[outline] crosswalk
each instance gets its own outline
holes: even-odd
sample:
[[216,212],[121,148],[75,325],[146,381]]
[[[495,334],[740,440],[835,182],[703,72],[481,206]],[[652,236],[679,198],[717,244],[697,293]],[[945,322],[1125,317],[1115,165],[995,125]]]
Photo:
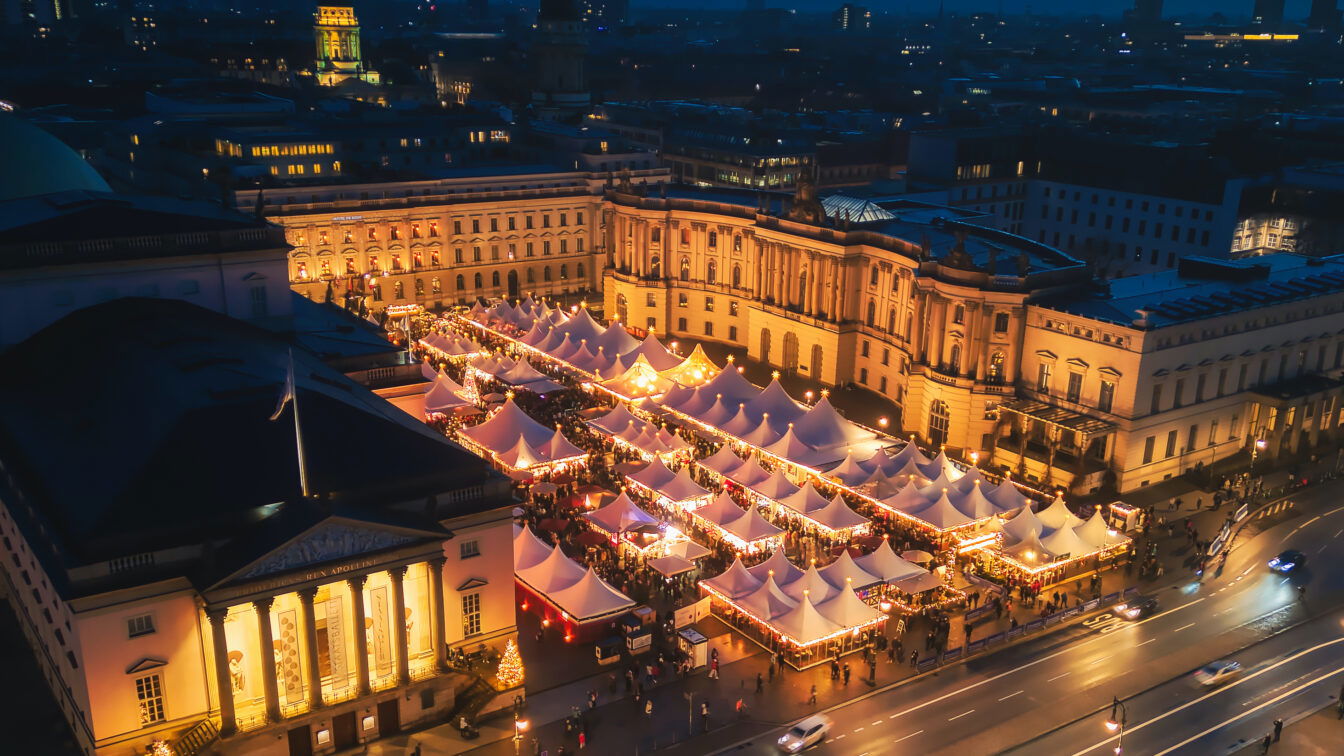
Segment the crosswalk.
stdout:
[[1295,507],[1295,503],[1290,500],[1285,500],[1260,511],[1256,516],[1256,519],[1274,515]]

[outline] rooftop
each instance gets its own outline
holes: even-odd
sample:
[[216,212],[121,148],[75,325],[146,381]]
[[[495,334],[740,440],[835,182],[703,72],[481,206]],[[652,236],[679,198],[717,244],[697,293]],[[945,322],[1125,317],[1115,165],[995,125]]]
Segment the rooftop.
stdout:
[[[1344,255],[1314,258],[1284,253],[1234,260],[1219,260],[1197,257],[1185,258],[1177,269],[1098,282],[1091,290],[1038,300],[1036,305],[1109,323],[1153,329],[1251,310],[1261,307],[1344,292]],[[1136,323],[1142,316],[1140,311],[1147,314],[1144,324]]]

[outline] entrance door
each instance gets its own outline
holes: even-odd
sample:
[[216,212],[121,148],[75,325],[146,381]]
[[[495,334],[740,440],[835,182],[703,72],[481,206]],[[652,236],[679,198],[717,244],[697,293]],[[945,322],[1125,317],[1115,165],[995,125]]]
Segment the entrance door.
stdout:
[[333,733],[336,751],[357,745],[357,728],[355,711],[333,717]]
[[508,297],[510,300],[519,298],[519,281],[517,271],[510,271],[507,276],[508,292]]
[[782,367],[785,372],[796,372],[798,367],[799,357],[799,342],[798,337],[791,331],[784,335],[783,352],[783,363]]
[[398,701],[395,699],[378,703],[377,711],[380,737],[385,737],[400,732]]
[[817,380],[821,380],[822,372],[823,350],[820,345],[813,345],[811,352],[811,359],[810,374],[813,379]]
[[313,752],[310,726],[306,725],[304,726],[295,728],[288,730],[288,738],[289,752],[290,756],[312,756]]

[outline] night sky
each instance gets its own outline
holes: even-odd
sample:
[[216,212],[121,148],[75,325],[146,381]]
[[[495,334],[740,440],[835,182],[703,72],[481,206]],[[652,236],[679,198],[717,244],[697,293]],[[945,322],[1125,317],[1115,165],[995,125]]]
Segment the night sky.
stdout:
[[[995,11],[1001,6],[1007,14],[1023,13],[1029,6],[1033,12],[1076,15],[1087,13],[1117,15],[1133,5],[1132,0],[1001,0],[944,0],[945,10],[962,12]],[[1206,16],[1214,12],[1221,12],[1230,18],[1249,17],[1254,0],[1166,0],[1163,14],[1170,16],[1188,15]],[[940,0],[850,0],[876,12],[915,13],[936,13]],[[746,0],[631,0],[632,7],[702,7],[720,9],[746,6]],[[766,0],[767,7],[814,11],[833,10],[843,4],[844,0]],[[1287,0],[1285,16],[1289,19],[1303,19],[1308,13],[1311,0]]]

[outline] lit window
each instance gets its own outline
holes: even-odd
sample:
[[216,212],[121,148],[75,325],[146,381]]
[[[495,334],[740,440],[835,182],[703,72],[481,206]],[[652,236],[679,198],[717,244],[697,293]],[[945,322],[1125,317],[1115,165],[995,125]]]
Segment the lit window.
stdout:
[[160,675],[154,674],[135,679],[136,696],[140,712],[140,721],[142,726],[151,725],[165,720],[164,699]]

